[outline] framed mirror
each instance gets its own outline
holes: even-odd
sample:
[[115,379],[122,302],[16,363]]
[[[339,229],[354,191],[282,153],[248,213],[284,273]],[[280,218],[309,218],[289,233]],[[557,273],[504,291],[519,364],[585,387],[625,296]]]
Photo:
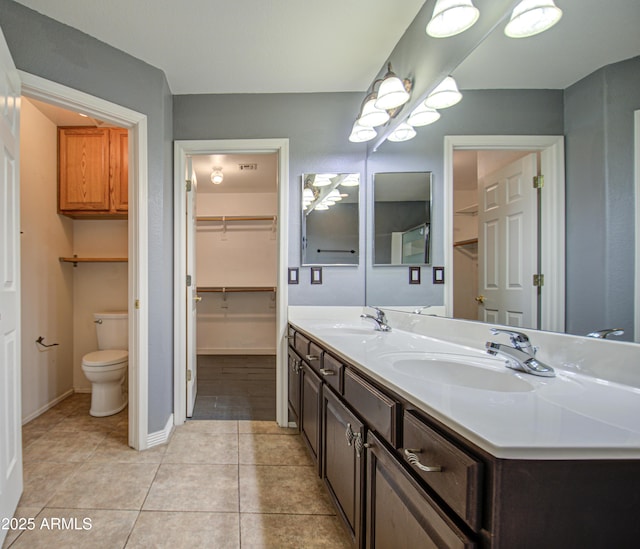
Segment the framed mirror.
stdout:
[[431,221],[431,172],[389,172],[374,174],[374,217],[373,262],[374,266],[391,265],[430,265]]
[[359,247],[359,205],[360,173],[311,173],[302,175],[301,266],[323,266],[358,265],[360,260]]

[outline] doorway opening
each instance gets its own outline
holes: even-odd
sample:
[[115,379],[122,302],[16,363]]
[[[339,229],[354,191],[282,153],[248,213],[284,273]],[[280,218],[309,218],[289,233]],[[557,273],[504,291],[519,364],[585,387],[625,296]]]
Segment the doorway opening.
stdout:
[[22,93],[24,97],[74,112],[81,112],[96,119],[128,130],[128,219],[127,236],[128,264],[127,271],[127,299],[129,352],[128,381],[128,445],[134,449],[143,450],[158,442],[148,436],[148,327],[147,300],[148,265],[146,251],[148,247],[147,200],[148,179],[147,174],[147,116],[135,111],[25,72],[18,71],[22,86]]
[[[445,311],[447,316],[454,317],[456,279],[465,273],[458,273],[461,267],[456,264],[455,257],[464,254],[459,248],[469,247],[476,243],[464,243],[465,238],[453,234],[456,217],[471,217],[475,208],[465,208],[469,203],[456,208],[454,198],[454,157],[458,151],[486,151],[502,151],[494,158],[518,156],[522,153],[534,153],[545,184],[539,198],[539,211],[537,227],[539,250],[537,256],[538,274],[544,274],[544,285],[538,296],[540,313],[536,325],[545,330],[564,332],[565,318],[565,215],[564,141],[562,136],[446,136],[444,144],[444,229],[445,269],[447,280],[445,287]],[[504,320],[488,320],[486,321],[504,323]],[[473,257],[466,258],[473,266]],[[483,294],[479,291],[472,298],[478,297]],[[463,242],[463,246],[455,246],[456,242]],[[495,267],[504,270],[505,264]],[[467,250],[468,257],[473,255]]]
[[197,368],[192,369],[196,384],[193,410],[187,409],[187,415],[193,419],[276,420],[276,321],[277,263],[278,157],[275,152],[262,154],[230,154],[194,155],[191,159],[195,198],[195,277],[190,283],[196,286],[196,330]]
[[[94,387],[82,367],[84,355],[99,349],[97,333],[99,327],[93,314],[118,311],[118,318],[126,318],[128,303],[128,129],[33,99],[22,97],[21,106],[21,274],[22,390],[23,423],[29,422],[74,393],[85,393],[86,399],[75,398],[80,404],[74,412],[78,415],[104,415],[92,421],[98,429],[109,423],[126,421],[128,364],[114,373],[123,381],[112,397],[103,403],[89,405]],[[122,350],[127,350],[127,342],[122,338]]]
[[[213,337],[215,352],[225,352],[227,356],[236,357],[247,348],[273,356],[275,349],[275,419],[279,426],[288,426],[286,352],[287,346],[286,335],[287,313],[288,213],[289,162],[288,139],[253,139],[241,140],[176,141],[174,145],[174,179],[175,305],[176,317],[174,339],[174,423],[179,426],[191,415],[197,396],[198,384],[198,347],[202,345],[203,357],[207,338]],[[223,246],[239,237],[254,246],[259,233],[269,245],[247,258],[247,248],[229,247],[227,261],[220,252],[208,258],[210,272],[204,273],[191,259],[201,260],[195,246],[201,211],[194,212],[192,187],[205,183],[211,185],[213,172],[222,171],[223,179],[228,177],[211,158],[233,157],[238,170],[240,165],[273,162],[277,192],[268,199],[272,202],[275,197],[275,216],[269,211],[255,216],[244,214],[255,212],[238,202],[238,217],[268,217],[269,220],[231,220],[233,209],[229,213],[217,211],[214,216],[226,218],[203,222],[202,233],[211,233],[200,240],[210,240],[209,246]],[[237,319],[246,322],[251,316],[262,323],[260,330],[234,328],[234,323],[228,313],[233,301]],[[221,285],[223,278],[213,279],[211,292],[198,292],[205,287],[197,277],[232,276],[229,287]],[[255,307],[258,303],[269,312],[262,317],[247,313],[246,307]],[[205,171],[199,176],[193,166],[201,156],[208,157]],[[271,251],[268,262],[263,255],[266,249],[272,250],[274,242],[276,247],[275,262],[275,285],[271,283],[273,279],[273,264],[274,258]],[[225,202],[219,198],[225,193],[211,193],[210,201],[218,207]],[[243,271],[233,268],[229,262],[235,253]],[[203,322],[198,322],[198,307],[204,303],[201,312]],[[255,155],[256,160],[247,163],[241,159]],[[205,229],[206,223],[215,224],[216,228]],[[251,171],[252,166],[243,166],[242,171]],[[249,283],[258,290],[248,292]],[[233,286],[242,291],[228,291]],[[275,322],[272,314],[275,304]],[[271,324],[275,330],[266,328]],[[257,227],[248,227],[249,222]]]

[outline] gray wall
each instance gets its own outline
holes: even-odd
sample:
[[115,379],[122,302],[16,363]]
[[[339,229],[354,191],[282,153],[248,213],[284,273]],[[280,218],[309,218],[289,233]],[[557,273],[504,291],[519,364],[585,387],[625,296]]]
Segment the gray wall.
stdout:
[[57,22],[10,0],[0,0],[0,23],[17,68],[101,98],[144,114],[148,117],[149,231],[149,399],[149,433],[163,429],[173,409],[173,313],[172,174],[172,103],[170,91],[163,72],[72,28]]
[[[417,129],[417,135],[413,140],[402,143],[385,142],[377,151],[370,154],[367,160],[367,189],[371,184],[374,173],[396,171],[404,172],[432,171],[432,184],[431,263],[434,267],[443,265],[444,256],[443,241],[443,195],[444,137],[448,135],[563,135],[563,92],[558,90],[463,90],[463,100],[455,106],[441,111],[442,116],[435,124]],[[408,267],[373,267],[368,258],[366,278],[366,304],[377,305],[441,305],[443,301],[443,285],[432,285],[432,267],[422,267],[421,285],[409,285]],[[371,205],[369,200],[367,217],[371,220]],[[370,246],[367,242],[367,258],[371,257]]]
[[[175,140],[288,138],[290,154],[289,175],[289,216],[286,222],[289,228],[289,267],[300,266],[301,179],[302,173],[360,173],[363,181],[366,145],[349,143],[348,137],[362,98],[360,93],[313,93],[299,94],[174,95],[174,136]],[[364,262],[356,267],[323,267],[323,285],[310,285],[310,267],[300,268],[299,284],[289,286],[289,304],[294,305],[360,305],[364,303]],[[361,215],[360,224],[363,228],[364,221]],[[363,250],[362,239],[358,249]],[[361,227],[360,234],[365,234]]]
[[633,124],[634,110],[640,109],[640,56],[629,60],[610,65],[597,71],[565,90],[565,117],[567,184],[567,331],[574,333],[587,333],[595,329],[614,327],[625,329],[625,339],[632,340],[634,325],[634,258],[635,240],[633,158]]

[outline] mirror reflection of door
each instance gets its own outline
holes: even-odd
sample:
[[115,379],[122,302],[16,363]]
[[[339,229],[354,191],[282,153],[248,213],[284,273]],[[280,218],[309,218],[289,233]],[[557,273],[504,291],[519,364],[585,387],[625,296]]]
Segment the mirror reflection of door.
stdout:
[[539,315],[538,289],[533,283],[533,275],[538,272],[538,205],[537,192],[533,185],[533,178],[538,173],[539,155],[528,151],[489,151],[461,150],[454,153],[454,317],[459,318],[474,319],[505,325],[537,328]]

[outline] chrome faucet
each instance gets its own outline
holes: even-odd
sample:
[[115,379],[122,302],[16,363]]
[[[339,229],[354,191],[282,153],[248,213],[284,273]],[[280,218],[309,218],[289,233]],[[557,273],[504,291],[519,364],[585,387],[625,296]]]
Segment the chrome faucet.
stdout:
[[370,307],[376,311],[376,316],[371,315],[367,314],[361,314],[361,318],[373,320],[376,324],[374,329],[377,331],[387,332],[391,331],[391,327],[387,323],[386,315],[380,308],[374,307]]
[[604,329],[588,333],[587,337],[602,339],[607,339],[610,335],[615,336],[620,336],[624,334],[624,329]]
[[493,335],[502,333],[507,334],[510,338],[511,346],[492,342],[486,342],[486,347],[487,353],[493,356],[499,356],[505,359],[505,365],[510,368],[534,375],[545,377],[554,377],[555,375],[553,368],[536,359],[535,356],[537,349],[532,346],[527,335],[523,333],[506,329],[491,328],[490,330]]

